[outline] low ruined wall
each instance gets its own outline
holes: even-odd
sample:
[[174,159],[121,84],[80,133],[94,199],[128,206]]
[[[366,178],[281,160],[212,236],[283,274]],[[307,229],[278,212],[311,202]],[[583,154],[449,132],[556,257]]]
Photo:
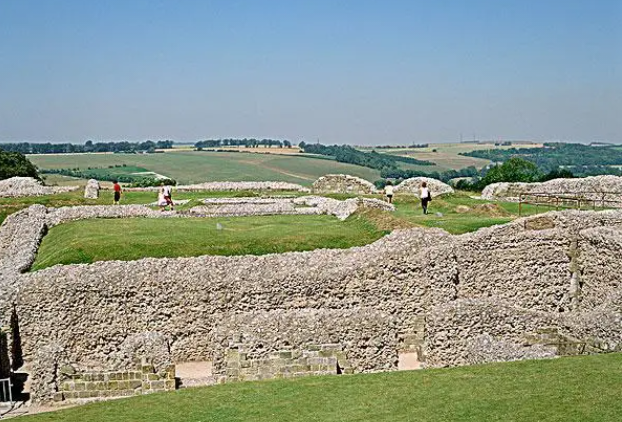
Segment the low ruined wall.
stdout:
[[79,186],[55,186],[53,187],[45,186],[38,180],[28,177],[14,177],[0,181],[0,197],[14,197],[37,196],[48,195],[73,191],[79,189]]
[[372,194],[377,192],[376,188],[371,182],[354,176],[339,174],[329,174],[321,177],[314,182],[312,189],[314,193],[332,193],[355,194]]
[[561,195],[579,197],[589,201],[596,201],[596,205],[601,205],[602,201],[618,201],[616,202],[605,202],[604,206],[613,207],[622,207],[622,177],[618,176],[605,175],[582,178],[570,179],[556,179],[540,183],[496,183],[486,186],[482,193],[482,198],[489,200],[495,200],[518,201],[521,194],[534,194]]
[[413,177],[405,180],[396,186],[394,190],[397,193],[411,193],[419,197],[420,195],[420,190],[423,182],[425,181],[433,198],[446,194],[454,193],[454,189],[450,186],[436,179],[425,177]]
[[[53,342],[57,364],[71,363],[78,372],[121,370],[119,355],[125,356],[129,337],[146,333],[158,333],[161,347],[174,363],[213,361],[214,379],[237,380],[326,372],[333,366],[358,372],[398,369],[401,352],[414,353],[424,366],[442,366],[622,349],[619,254],[622,249],[622,211],[589,212],[567,211],[540,215],[454,237],[439,229],[413,229],[394,232],[371,245],[343,250],[321,250],[260,256],[175,258],[60,266],[14,276],[12,284],[5,284],[0,309],[6,319],[14,302],[19,316],[23,351],[27,362]],[[75,209],[48,210],[36,207],[23,211],[0,228],[13,241],[2,241],[4,257],[19,244],[29,251],[32,243],[15,240],[21,226],[51,225],[76,218]],[[334,345],[321,356],[316,346]],[[40,231],[27,229],[23,235],[38,236]],[[41,369],[36,376],[44,380],[46,372]]]
[[318,215],[324,214],[333,215],[343,221],[360,208],[372,208],[387,211],[394,211],[395,207],[391,204],[375,199],[359,198],[351,198],[343,201],[317,196],[302,196],[304,197],[280,198],[237,198],[207,199],[203,200],[205,205],[193,207],[189,212],[193,214],[206,217],[223,216],[283,215],[309,215],[313,214]]
[[60,382],[59,391],[54,394],[53,401],[59,402],[63,401],[76,402],[123,397],[176,390],[175,366],[171,365],[162,373],[156,373],[151,365],[146,365],[134,370],[107,372],[92,372],[68,374],[63,375],[64,380]]
[[[259,190],[276,191],[289,191],[310,192],[310,189],[301,185],[287,182],[269,181],[250,181],[232,182],[226,181],[224,182],[209,182],[187,185],[179,185],[174,187],[174,191],[184,192],[207,191],[255,191]],[[139,187],[135,188],[125,188],[126,191],[140,191],[157,192],[159,187]]]

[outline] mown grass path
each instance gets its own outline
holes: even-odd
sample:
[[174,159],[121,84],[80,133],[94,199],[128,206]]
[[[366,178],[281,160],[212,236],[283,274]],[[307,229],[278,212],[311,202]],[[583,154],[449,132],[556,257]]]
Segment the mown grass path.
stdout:
[[488,421],[597,422],[620,421],[622,413],[622,353],[535,361],[528,361],[446,369],[355,375],[312,377],[289,380],[237,383],[158,394],[89,405],[57,412],[25,417],[24,421],[101,422],[308,422],[407,422]]

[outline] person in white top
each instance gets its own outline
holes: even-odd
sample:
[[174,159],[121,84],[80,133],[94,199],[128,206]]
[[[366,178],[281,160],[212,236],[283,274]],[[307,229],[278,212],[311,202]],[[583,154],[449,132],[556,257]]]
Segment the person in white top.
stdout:
[[164,186],[159,187],[158,195],[157,204],[160,208],[162,212],[166,210],[165,209],[167,205],[167,201],[164,194]]
[[388,203],[392,203],[393,192],[393,188],[394,188],[391,181],[387,181],[387,183],[384,190],[387,198]]
[[420,196],[423,212],[424,214],[428,214],[428,205],[431,200],[431,194],[426,182],[423,182],[421,186],[420,192]]
[[164,198],[168,206],[169,205],[170,205],[170,209],[174,211],[174,204],[172,200],[172,187],[169,185],[165,185],[163,188],[163,192]]

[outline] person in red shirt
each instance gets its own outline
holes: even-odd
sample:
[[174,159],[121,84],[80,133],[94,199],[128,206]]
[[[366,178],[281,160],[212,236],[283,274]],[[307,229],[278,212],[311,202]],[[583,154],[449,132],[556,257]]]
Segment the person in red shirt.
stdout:
[[114,180],[116,181],[113,181],[114,199],[113,204],[118,206],[121,195],[122,190],[120,184],[119,186],[118,181]]

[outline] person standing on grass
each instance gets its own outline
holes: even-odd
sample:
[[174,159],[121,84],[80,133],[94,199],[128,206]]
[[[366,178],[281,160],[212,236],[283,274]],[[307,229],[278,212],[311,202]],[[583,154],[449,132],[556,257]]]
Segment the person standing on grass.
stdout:
[[420,195],[421,203],[423,211],[424,214],[428,214],[428,205],[431,200],[431,193],[428,187],[426,182],[421,183]]
[[391,181],[390,180],[386,183],[384,191],[387,198],[388,203],[392,204],[393,190],[393,186]]
[[160,208],[161,211],[164,212],[168,202],[165,196],[165,187],[162,183],[158,191],[158,195],[157,204]]
[[118,205],[120,200],[121,196],[122,189],[117,180],[114,180],[113,182],[113,186],[114,196],[113,205]]

